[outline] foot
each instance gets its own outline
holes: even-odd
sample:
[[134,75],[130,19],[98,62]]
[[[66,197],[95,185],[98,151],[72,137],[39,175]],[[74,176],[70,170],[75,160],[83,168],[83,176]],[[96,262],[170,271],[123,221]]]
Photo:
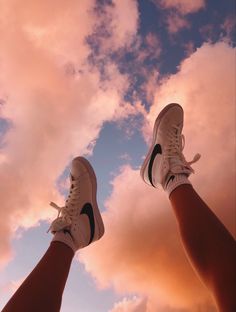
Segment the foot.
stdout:
[[52,241],[62,241],[71,247],[75,251],[84,247],[101,238],[104,233],[104,227],[100,212],[97,204],[96,195],[97,188],[96,177],[93,169],[89,162],[84,157],[78,157],[72,160],[71,175],[70,174],[71,181],[71,185],[69,194],[64,207],[58,207],[55,203],[51,203],[51,205],[58,210],[58,216],[52,223],[49,229],[55,235]]
[[148,184],[154,187],[162,187],[165,191],[169,182],[172,182],[177,174],[187,177],[195,171],[189,166],[199,160],[201,156],[200,154],[196,154],[194,158],[190,163],[186,161],[182,152],[184,148],[185,140],[184,136],[181,134],[183,127],[183,117],[184,113],[182,107],[178,104],[173,103],[166,106],[159,114],[155,122],[153,133],[153,137],[152,144],[147,155],[140,172],[142,179]]

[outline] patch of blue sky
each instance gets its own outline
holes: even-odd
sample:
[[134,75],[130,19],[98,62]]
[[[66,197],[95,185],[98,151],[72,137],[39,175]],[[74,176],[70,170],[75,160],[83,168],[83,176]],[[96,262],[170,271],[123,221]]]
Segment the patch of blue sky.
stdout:
[[4,136],[8,130],[9,130],[11,126],[11,122],[5,119],[1,118],[0,119],[0,149],[4,147]]
[[8,120],[1,118],[0,119],[0,135],[4,135],[10,127],[10,122]]
[[142,38],[150,33],[157,35],[156,36],[160,39],[162,52],[161,51],[161,56],[159,59],[147,60],[148,63],[151,63],[152,66],[156,66],[161,76],[160,78],[165,75],[172,73],[175,73],[180,62],[184,57],[183,49],[179,46],[179,42],[174,42],[171,38],[168,32],[167,27],[165,22],[166,16],[166,11],[156,6],[152,1],[138,0],[138,4],[139,2],[140,20],[139,34]]
[[151,32],[155,33],[162,28],[161,19],[161,11],[157,9],[156,5],[152,1],[148,0],[138,0],[138,4],[140,16],[139,35],[144,36]]
[[113,1],[114,0],[96,0],[96,7],[99,8],[105,5],[112,5]]
[[[195,14],[189,14],[188,17],[191,27],[190,29],[185,29],[177,35],[178,39],[183,41],[184,40],[186,41],[191,40],[197,48],[199,46],[204,42],[209,41],[213,43],[219,40],[226,35],[225,31],[222,27],[226,19],[231,16],[235,16],[235,2],[230,0],[228,1],[210,0],[206,2],[206,7]],[[235,42],[235,27],[231,34],[231,39]]]
[[0,135],[2,136],[5,132],[6,127],[6,123],[4,119],[0,118]]
[[140,129],[131,129],[131,137],[127,136],[126,130],[129,126],[124,122],[120,127],[115,123],[111,122],[105,124],[98,139],[92,155],[88,157],[88,158],[95,170],[98,184],[98,203],[101,210],[105,210],[104,203],[107,198],[108,198],[112,191],[112,184],[108,182],[112,180],[118,174],[121,167],[126,164],[130,165],[135,169],[139,168],[142,162],[142,158],[147,149],[146,144],[140,134]]
[[[186,48],[184,48],[185,44],[191,42],[194,48],[200,47],[205,41],[215,42],[221,39],[227,33],[221,28],[225,20],[230,14],[235,15],[235,1],[226,1],[214,0],[206,1],[206,7],[195,13],[189,14],[184,17],[189,23],[189,27],[181,29],[175,34],[169,34],[165,20],[167,15],[170,10],[164,10],[156,6],[152,1],[138,0],[140,13],[140,24],[139,33],[142,37],[146,35],[150,32],[157,35],[160,38],[162,51],[160,60],[158,62],[158,69],[161,79],[163,75],[173,74],[178,71],[178,67],[181,62],[186,56]],[[235,27],[231,34],[231,39],[235,44]],[[155,60],[151,60],[150,62],[155,62]]]
[[[128,164],[132,166],[132,168],[137,169],[141,166],[143,156],[147,150],[146,144],[141,134],[141,127],[142,121],[134,118],[133,120],[129,119],[117,123],[115,122],[106,122],[103,127],[100,133],[93,150],[92,155],[88,156],[84,155],[91,163],[96,173],[98,189],[97,197],[99,206],[102,212],[105,210],[104,202],[108,198],[112,191],[112,184],[110,183],[119,172],[120,169],[123,165]],[[60,193],[65,197],[66,197],[69,191],[60,185],[69,176],[70,170],[70,164],[68,164],[62,173],[58,178],[56,182],[56,186]]]
[[135,79],[132,80],[129,87],[127,91],[124,95],[124,101],[128,102],[132,104],[136,102],[137,100],[141,101],[142,104],[147,111],[148,111],[152,103],[148,98],[147,95],[145,88],[143,88],[143,84],[145,83],[146,79],[140,75],[136,75]]

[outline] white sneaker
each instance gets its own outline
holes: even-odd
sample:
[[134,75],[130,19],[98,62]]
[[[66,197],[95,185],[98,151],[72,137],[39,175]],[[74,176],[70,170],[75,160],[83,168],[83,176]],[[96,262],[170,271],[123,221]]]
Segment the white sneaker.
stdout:
[[183,126],[183,117],[184,113],[182,107],[178,104],[173,103],[168,105],[161,111],[156,120],[153,131],[153,137],[152,144],[140,171],[142,179],[148,184],[154,187],[162,186],[165,191],[169,182],[174,179],[176,174],[185,174],[187,178],[194,171],[190,165],[200,159],[201,155],[196,153],[193,160],[189,162],[186,161],[182,152],[185,144],[185,137],[181,134]]
[[71,185],[69,194],[64,207],[59,207],[52,201],[50,205],[58,210],[58,216],[52,223],[49,229],[55,235],[52,241],[62,241],[71,247],[75,251],[82,248],[99,239],[104,235],[104,226],[100,212],[97,204],[96,195],[97,188],[96,177],[93,169],[89,162],[84,157],[77,157],[72,160],[71,175],[70,174],[71,181]]

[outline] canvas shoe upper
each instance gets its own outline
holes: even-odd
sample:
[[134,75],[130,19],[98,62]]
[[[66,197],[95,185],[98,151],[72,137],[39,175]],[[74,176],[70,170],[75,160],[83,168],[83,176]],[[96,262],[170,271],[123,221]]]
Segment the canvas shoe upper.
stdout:
[[181,134],[183,127],[183,109],[179,104],[173,103],[168,105],[161,111],[156,120],[154,126],[152,144],[140,170],[141,177],[146,183],[154,187],[162,186],[165,189],[166,182],[172,174],[182,173],[188,176],[195,171],[193,169],[190,165],[200,159],[201,155],[197,153],[191,162],[187,162],[182,152],[185,144],[185,137]]
[[86,159],[82,157],[76,157],[72,162],[70,180],[71,178],[71,185],[69,194],[64,207],[60,207],[51,201],[51,206],[58,210],[58,216],[52,223],[49,229],[53,234],[63,231],[65,232],[69,232],[72,238],[74,246],[73,247],[74,250],[80,249],[101,238],[104,233],[104,227],[100,212],[99,211],[96,198],[97,185],[96,181],[96,177],[92,167]]

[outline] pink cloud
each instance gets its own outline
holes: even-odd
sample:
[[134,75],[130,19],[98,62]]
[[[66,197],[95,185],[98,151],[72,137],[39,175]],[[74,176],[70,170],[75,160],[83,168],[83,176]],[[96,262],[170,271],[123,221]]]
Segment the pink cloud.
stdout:
[[184,46],[185,52],[187,57],[189,57],[195,50],[194,42],[192,41],[190,41],[184,44]]
[[181,29],[190,27],[190,25],[188,21],[182,16],[178,14],[174,13],[170,13],[167,17],[166,23],[167,23],[168,32],[172,34],[174,34],[181,30]]
[[124,153],[120,155],[119,158],[127,162],[127,163],[131,161],[131,157],[128,153]]
[[[155,302],[155,308],[169,304],[173,307],[183,308],[198,305],[205,301],[210,300],[208,294],[194,273],[186,258],[179,238],[176,224],[168,203],[164,195],[149,187],[142,182],[138,171],[133,170],[128,166],[123,168],[122,172],[113,182],[113,192],[107,203],[107,212],[103,214],[106,230],[106,234],[101,242],[86,250],[82,251],[80,257],[85,263],[86,268],[97,280],[100,287],[112,286],[120,293],[136,292],[143,296],[147,296],[151,302]],[[168,301],[171,295],[171,302]]]
[[[113,181],[113,192],[106,203],[107,211],[103,214],[106,230],[103,240],[81,252],[79,257],[85,264],[86,268],[96,279],[99,286],[104,287],[112,286],[120,293],[136,293],[148,298],[147,307],[152,307],[148,311],[202,311],[206,312],[215,310],[211,295],[195,274],[184,253],[173,212],[163,191],[151,188],[142,182],[138,172],[127,165]],[[184,133],[186,140],[186,145],[184,153],[188,161],[197,151],[203,156],[194,167],[196,174],[190,177],[195,189],[232,233],[236,236],[235,228],[235,172],[235,116],[235,74],[233,66],[235,55],[235,49],[223,42],[212,45],[205,44],[189,57],[182,62],[177,73],[166,78],[156,90],[155,100],[147,117],[149,125],[145,130],[146,141],[150,140],[152,126],[159,111],[167,104],[171,102],[181,103],[185,111],[185,120]]]
[[160,56],[161,52],[161,47],[162,45],[160,39],[157,35],[152,33],[148,33],[145,38],[145,41],[147,45],[149,52],[150,53],[156,56],[156,57]]
[[[10,0],[1,2],[0,21],[0,35],[3,43],[0,52],[0,79],[1,93],[6,99],[5,104],[1,106],[0,116],[10,121],[12,126],[4,137],[4,144],[0,152],[0,164],[1,186],[0,190],[1,204],[0,216],[1,250],[0,263],[5,265],[12,255],[10,245],[10,241],[16,229],[20,226],[27,228],[38,224],[38,220],[55,218],[54,212],[47,204],[52,200],[63,203],[63,199],[55,188],[55,181],[73,156],[82,154],[91,153],[103,123],[109,120],[117,120],[137,113],[130,104],[122,101],[122,96],[129,84],[128,78],[120,74],[116,66],[110,63],[106,63],[107,80],[101,83],[98,71],[87,64],[87,58],[90,51],[85,39],[94,29],[94,0],[78,2],[72,2],[69,8],[66,1],[44,3],[40,1],[27,1],[23,4],[19,1]],[[115,21],[119,24],[121,16],[119,14]],[[106,40],[114,40],[112,36]],[[124,44],[121,37],[120,45]],[[116,38],[117,46],[120,41]],[[72,70],[67,71],[69,65]]]
[[207,24],[203,26],[199,28],[199,30],[201,34],[205,41],[207,41],[211,42],[214,37],[214,25],[212,24]]
[[144,47],[146,48],[137,47],[137,59],[139,62],[143,62],[147,59],[154,58],[158,58],[160,55],[162,51],[162,45],[160,40],[157,35],[152,33],[148,33],[145,38],[144,41],[146,46]]
[[167,9],[175,9],[181,13],[183,14],[187,14],[196,12],[201,9],[204,8],[205,4],[205,0],[196,0],[192,1],[186,0],[153,0],[158,4]]
[[115,0],[114,3],[114,7],[111,7],[108,9],[108,13],[111,17],[111,26],[113,30],[113,37],[116,39],[112,42],[119,47],[121,41],[125,45],[130,43],[137,32],[139,19],[138,5],[136,0]]
[[[121,48],[128,48],[138,39],[136,38],[139,25],[139,17],[138,4],[136,0],[115,0],[110,4],[106,5],[103,11],[99,12],[96,17],[97,20],[95,29],[97,32],[98,36],[94,39],[100,43],[99,48],[100,52],[110,52],[114,50],[118,50]],[[109,40],[107,40],[107,36],[103,34],[109,31]]]
[[6,293],[13,294],[19,287],[25,279],[25,277],[21,278],[17,280],[12,280],[4,284],[1,284],[0,286],[0,290],[2,293]]
[[222,30],[224,30],[226,33],[226,35],[229,39],[230,37],[233,33],[234,29],[235,30],[236,23],[235,16],[233,15],[231,15],[227,17],[224,22],[221,26]]
[[[235,185],[235,140],[234,138],[236,118],[234,105],[235,101],[235,72],[233,66],[235,59],[235,49],[223,41],[212,45],[206,43],[189,57],[183,61],[179,68],[179,72],[175,75],[169,77],[164,80],[157,90],[153,105],[147,117],[150,125],[144,130],[147,142],[150,136],[151,128],[156,116],[157,112],[168,103],[173,102],[181,103],[185,111],[185,123],[184,130],[186,134],[187,145],[185,151],[187,158],[191,158],[195,152],[199,151],[205,159],[206,163],[199,161],[199,166],[204,166],[199,169],[203,172],[207,166],[208,173],[204,178],[205,184],[199,184],[200,190],[204,192],[205,186],[211,183],[212,178],[223,164],[231,164],[231,167],[221,172],[221,177],[231,180],[233,190]],[[234,218],[227,218],[228,213],[236,214],[233,205],[235,198],[235,193],[231,189],[227,191],[228,197],[229,209],[225,210],[218,207],[217,213],[227,225],[231,231],[235,234],[235,223]],[[216,182],[216,190],[223,199],[225,196]],[[213,192],[209,190],[207,195],[215,202]],[[219,153],[219,146],[223,146],[222,147]],[[212,158],[212,155],[217,155],[217,157]],[[204,132],[204,137],[200,134]]]
[[134,296],[134,297],[130,299],[125,298],[124,297],[122,301],[115,303],[113,309],[108,311],[111,312],[146,312],[146,300],[145,298],[141,298]]
[[[151,103],[153,102],[154,97],[158,83],[159,72],[155,70],[154,69],[152,73],[151,71],[147,77],[147,81],[143,84],[142,89],[143,91],[146,95],[147,100]],[[146,116],[146,111],[144,114],[145,118]]]
[[[232,182],[232,186],[235,187],[235,140],[234,138],[236,118],[234,105],[235,101],[235,72],[232,65],[235,61],[235,49],[223,41],[213,45],[209,44],[205,44],[181,64],[179,72],[165,81],[156,94],[155,102],[147,119],[154,121],[156,111],[166,104],[168,101],[179,102],[185,108],[185,131],[189,137],[194,139],[194,144],[190,139],[188,148],[186,145],[186,154],[191,158],[193,149],[205,154],[206,164],[208,167],[208,174],[204,179],[205,183],[211,183],[211,176],[214,176],[224,162],[224,164],[231,164],[231,167],[221,172],[222,177],[227,178]],[[230,230],[235,234],[235,218],[227,219],[227,214],[230,213],[236,214],[232,204],[235,200],[235,192],[229,191],[228,197],[229,209],[227,210],[218,208],[217,212],[220,216],[227,224]],[[223,199],[226,194],[219,189],[215,189]],[[209,191],[208,195],[214,199],[214,195]],[[198,136],[199,132],[204,132],[204,136]],[[200,184],[201,190],[204,190],[204,185]],[[212,155],[219,156],[212,159]],[[219,152],[219,146],[222,146],[220,153]],[[205,148],[210,145],[210,148]]]

